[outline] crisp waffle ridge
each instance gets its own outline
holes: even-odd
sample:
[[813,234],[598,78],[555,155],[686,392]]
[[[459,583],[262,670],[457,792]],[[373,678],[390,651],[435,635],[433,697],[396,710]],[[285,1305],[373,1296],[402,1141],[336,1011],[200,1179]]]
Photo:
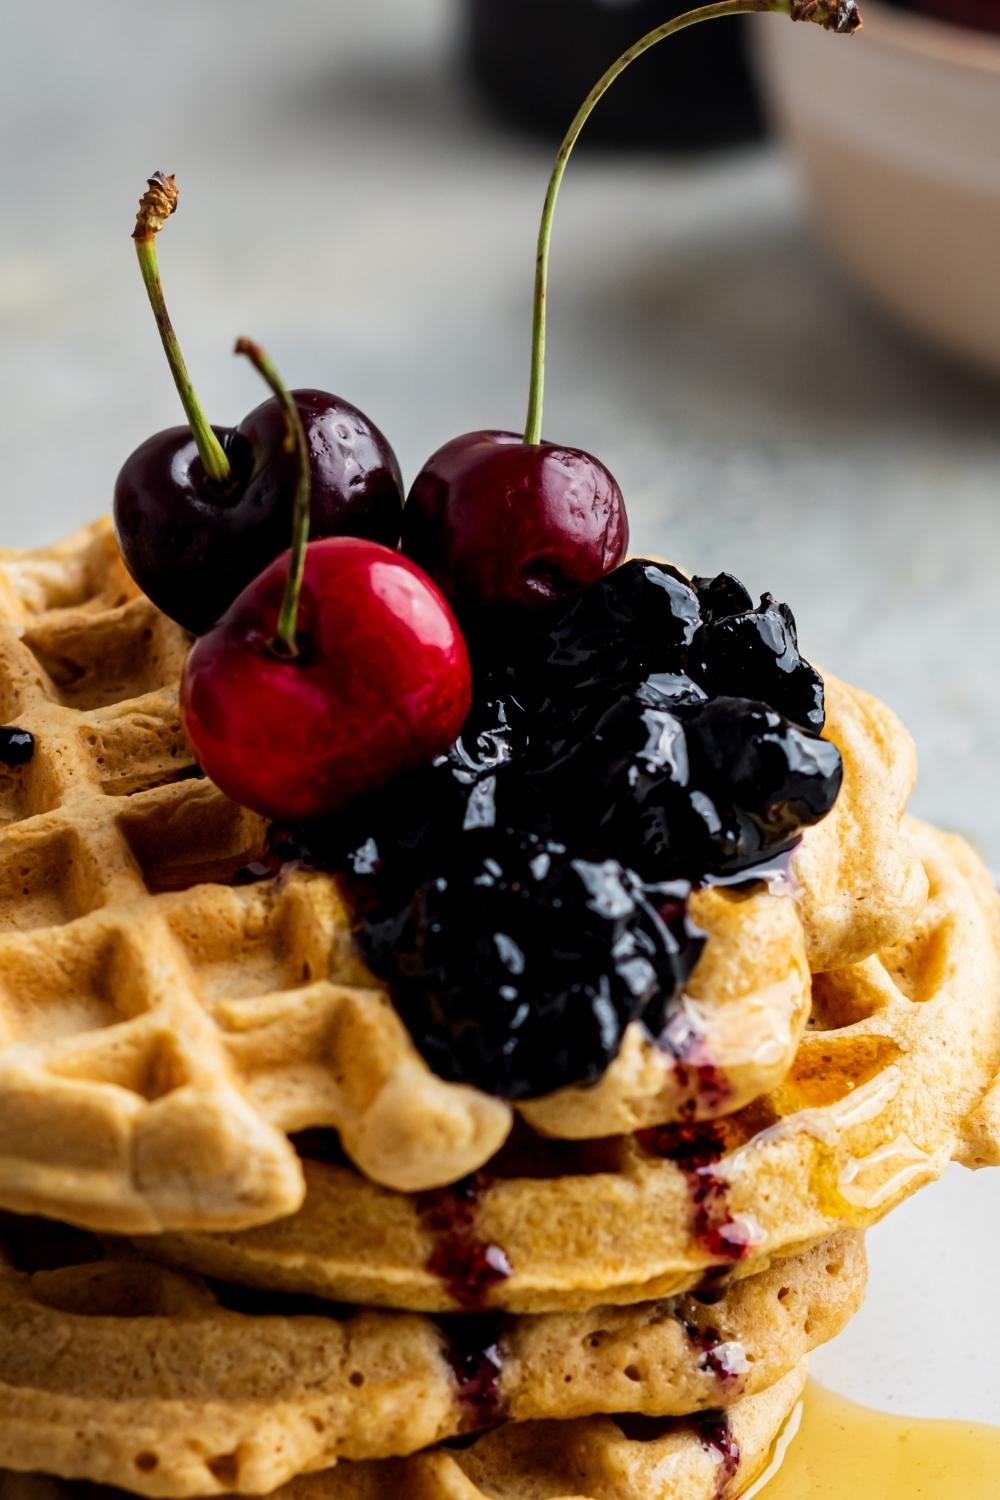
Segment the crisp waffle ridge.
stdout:
[[[805,1363],[768,1390],[734,1404],[721,1424],[700,1425],[696,1420],[681,1418],[643,1430],[637,1422],[598,1416],[562,1423],[528,1423],[502,1427],[459,1449],[436,1448],[402,1460],[345,1462],[326,1470],[297,1478],[273,1492],[273,1500],[465,1500],[655,1500],[737,1500],[766,1469],[774,1447],[803,1393],[806,1375]],[[119,1490],[78,1486],[38,1475],[0,1472],[0,1500],[122,1500]]]
[[[0,1467],[114,1484],[151,1497],[193,1497],[227,1492],[266,1493],[298,1475],[350,1460],[401,1456],[498,1422],[568,1421],[604,1413],[676,1416],[731,1407],[784,1379],[812,1349],[836,1335],[859,1307],[866,1273],[862,1236],[849,1230],[772,1272],[741,1282],[710,1308],[686,1297],[629,1308],[500,1320],[448,1320],[256,1296],[141,1261],[118,1245],[103,1245],[36,1220],[9,1220],[0,1229],[5,1263],[0,1270]],[[496,1377],[489,1401],[471,1402],[468,1390],[495,1361]]]

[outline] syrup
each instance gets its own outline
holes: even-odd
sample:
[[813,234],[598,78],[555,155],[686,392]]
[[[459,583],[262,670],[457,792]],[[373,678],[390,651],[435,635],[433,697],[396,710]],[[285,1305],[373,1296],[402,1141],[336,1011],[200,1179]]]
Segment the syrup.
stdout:
[[771,1470],[745,1495],[763,1500],[996,1500],[1000,1493],[1000,1430],[972,1423],[900,1418],[867,1410],[810,1382],[803,1402],[791,1419],[777,1447]]

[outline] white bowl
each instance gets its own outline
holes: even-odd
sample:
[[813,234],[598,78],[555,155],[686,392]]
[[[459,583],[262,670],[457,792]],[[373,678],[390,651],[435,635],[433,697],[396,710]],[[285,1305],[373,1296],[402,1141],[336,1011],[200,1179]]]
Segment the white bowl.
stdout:
[[977,364],[1000,370],[1000,38],[905,14],[862,0],[865,27],[856,37],[841,39],[773,17],[755,27],[760,67],[775,116],[803,169],[820,223],[836,253],[870,293],[912,327]]

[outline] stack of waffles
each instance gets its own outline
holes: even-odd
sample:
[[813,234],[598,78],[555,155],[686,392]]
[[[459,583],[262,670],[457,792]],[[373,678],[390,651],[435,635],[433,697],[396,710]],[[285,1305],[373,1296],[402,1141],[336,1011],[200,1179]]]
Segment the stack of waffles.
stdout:
[[421,1059],[387,996],[359,961],[336,883],[320,872],[262,863],[267,829],[202,779],[180,730],[176,688],[188,641],[129,582],[108,529],[101,524],[48,551],[0,554],[0,719],[35,736],[31,761],[0,771],[0,1493],[4,1500],[53,1500],[80,1480],[153,1498],[280,1493],[284,1500],[702,1500],[746,1494],[762,1471],[803,1387],[807,1354],[843,1327],[864,1293],[863,1230],[957,1159],[976,1166],[1000,1160],[1000,910],[988,876],[968,846],[906,818],[916,765],[909,739],[890,711],[828,678],[829,735],[843,750],[846,784],[833,814],[805,835],[788,881],[695,893],[692,914],[709,939],[675,1020],[697,1043],[663,1050],[636,1026],[603,1081],[518,1105],[437,1078]]

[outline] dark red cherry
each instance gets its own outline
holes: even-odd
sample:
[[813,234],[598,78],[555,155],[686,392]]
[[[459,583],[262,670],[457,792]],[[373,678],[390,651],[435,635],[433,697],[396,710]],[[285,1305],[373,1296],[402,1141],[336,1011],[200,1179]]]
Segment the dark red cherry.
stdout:
[[[672,34],[710,18],[747,11],[749,0],[719,0],[718,4],[671,17],[642,38],[612,63],[583,101],[558,150],[545,195],[536,250],[529,399],[523,438],[511,432],[481,431],[456,438],[434,454],[414,482],[403,513],[403,549],[438,581],[465,625],[480,627],[539,608],[589,585],[623,561],[628,543],[628,524],[621,490],[603,463],[587,453],[542,442],[550,251],[555,210],[567,164],[585,124],[610,87],[638,58]],[[760,6],[848,33],[862,24],[854,0],[761,0]]]
[[580,450],[547,443],[527,444],[518,433],[485,430],[456,438],[437,451],[417,476],[406,503],[403,518],[403,551],[434,577],[465,623],[538,609],[579,590],[619,565],[628,550],[628,523],[623,497],[615,479],[599,460]]
[[[231,467],[228,480],[215,481],[208,478],[189,427],[174,427],[149,438],[128,458],[116,481],[114,501],[115,522],[123,557],[135,581],[162,611],[198,635],[211,628],[246,585],[289,546],[297,461],[286,445],[287,423],[279,402],[272,397],[261,404],[234,429],[213,428]],[[312,504],[311,537],[356,536],[394,547],[398,541],[402,515],[402,482],[398,462],[386,438],[360,411],[334,394],[307,388],[292,393],[306,433],[310,461]]]
[[203,770],[234,800],[274,819],[305,820],[327,814],[445,751],[458,735],[471,704],[471,672],[465,644],[448,604],[436,587],[414,564],[379,544],[344,538],[313,541],[307,547],[296,629],[297,656],[287,656],[276,644],[290,557],[281,557],[242,592],[218,624],[193,646],[181,682],[184,725]]
[[[309,534],[314,537],[354,535],[395,547],[400,534],[403,492],[398,461],[383,434],[355,407],[328,392],[310,389],[289,393],[281,381],[281,396],[263,402],[235,429],[211,427],[194,390],[164,299],[156,246],[157,236],[177,207],[179,192],[174,177],[155,172],[141,199],[132,237],[142,277],[188,426],[159,432],[133,452],[118,475],[114,499],[115,522],[122,554],[135,581],[162,611],[198,635],[212,627],[244,588],[290,545],[297,483],[308,476],[311,508]],[[241,339],[236,350],[256,360],[263,352]]]
[[1000,17],[995,0],[915,0],[915,8],[938,19],[961,26],[986,31],[1000,31]]

